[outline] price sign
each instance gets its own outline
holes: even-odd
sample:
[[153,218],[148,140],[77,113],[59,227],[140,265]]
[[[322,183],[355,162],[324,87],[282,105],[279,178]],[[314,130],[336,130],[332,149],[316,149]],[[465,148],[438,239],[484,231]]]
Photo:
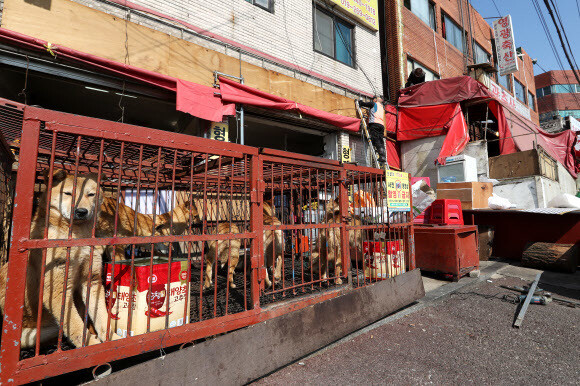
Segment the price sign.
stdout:
[[210,138],[215,140],[229,142],[229,125],[227,121],[223,122],[212,122],[212,123],[210,127]]
[[344,146],[343,145],[341,155],[341,159],[343,163],[350,162],[351,162],[351,151],[350,147]]
[[411,193],[409,183],[409,174],[404,172],[400,172],[388,170],[386,172],[387,194],[387,203],[390,211],[403,211],[405,212],[410,211],[410,203]]

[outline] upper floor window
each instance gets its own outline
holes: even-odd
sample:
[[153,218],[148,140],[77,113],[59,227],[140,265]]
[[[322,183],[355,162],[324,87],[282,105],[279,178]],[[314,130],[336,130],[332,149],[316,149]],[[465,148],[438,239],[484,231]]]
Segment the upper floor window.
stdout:
[[415,14],[418,17],[427,24],[434,30],[436,30],[435,4],[428,0],[404,0],[405,7]]
[[580,87],[577,86],[579,85],[571,84],[560,84],[558,85],[552,85],[551,88],[551,93],[575,93],[579,91],[580,91]]
[[248,2],[266,10],[269,12],[273,12],[274,8],[274,0],[245,0]]
[[429,81],[436,80],[440,79],[440,76],[431,71],[425,67],[421,65],[409,58],[407,60],[407,74],[410,74],[413,69],[418,68],[422,68],[425,73],[425,81]]
[[511,92],[511,85],[510,83],[511,77],[509,74],[502,76],[498,74],[498,83],[506,89]]
[[514,78],[514,83],[515,97],[520,101],[523,103],[526,103],[525,96],[525,90],[524,85]]
[[445,39],[458,49],[463,52],[464,51],[463,42],[463,33],[461,27],[452,20],[448,15],[442,14],[443,28],[442,32]]
[[528,90],[528,106],[534,111],[536,111],[535,106],[534,95],[530,92]]
[[483,63],[487,63],[491,62],[491,55],[486,52],[479,44],[474,41],[473,44],[473,51],[474,63],[476,64]]
[[349,66],[354,67],[354,26],[346,22],[332,14],[315,7],[314,12],[314,50],[328,56]]

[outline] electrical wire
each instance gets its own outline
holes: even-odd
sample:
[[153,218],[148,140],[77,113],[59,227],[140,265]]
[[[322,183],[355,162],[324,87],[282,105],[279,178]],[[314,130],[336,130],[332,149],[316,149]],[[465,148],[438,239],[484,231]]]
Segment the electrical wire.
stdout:
[[502,14],[499,9],[495,1],[496,0],[492,0],[493,4],[495,8],[498,13],[498,15],[502,15]]

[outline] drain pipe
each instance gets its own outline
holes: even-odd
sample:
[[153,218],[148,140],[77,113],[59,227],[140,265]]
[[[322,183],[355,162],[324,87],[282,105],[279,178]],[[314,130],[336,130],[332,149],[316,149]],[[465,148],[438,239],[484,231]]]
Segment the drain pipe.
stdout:
[[[240,122],[240,144],[244,145],[245,144],[244,125],[244,108],[242,104],[240,104],[239,116]],[[218,71],[214,71],[214,87],[215,85],[217,88],[218,83],[218,77],[221,76],[231,78],[239,81],[241,83],[239,84],[244,84],[244,80],[243,76],[236,76],[228,74],[223,73]]]

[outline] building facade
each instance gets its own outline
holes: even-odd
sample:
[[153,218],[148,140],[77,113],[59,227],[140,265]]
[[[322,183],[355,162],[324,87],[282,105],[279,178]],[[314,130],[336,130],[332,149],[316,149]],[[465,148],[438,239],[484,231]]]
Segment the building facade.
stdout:
[[[454,1],[434,0],[394,0],[387,3],[386,14],[386,28],[389,29],[388,36],[401,37],[387,42],[389,54],[388,58],[389,90],[393,100],[398,89],[404,86],[408,76],[414,68],[420,67],[425,71],[427,80],[455,77],[469,74],[468,66],[487,62],[496,67],[493,29],[474,8],[469,1],[463,0]],[[532,60],[521,47],[518,51],[518,71],[512,74],[500,77],[496,72],[489,77],[529,109],[532,122],[538,123],[536,92]],[[525,21],[514,20],[514,24]]]
[[[377,1],[364,1],[364,17],[332,1],[303,1],[243,0],[213,2],[191,1],[52,0],[48,2],[24,2],[17,0],[5,0],[2,5],[1,27],[22,35],[43,40],[55,47],[61,46],[130,66],[206,86],[215,86],[215,72],[243,79],[244,85],[326,112],[351,117],[357,116],[353,100],[383,93]],[[176,97],[163,90],[93,68],[81,68],[56,55],[53,59],[48,52],[19,54],[3,43],[8,52],[1,62],[8,70],[0,96],[53,109],[156,128],[203,135],[204,122],[194,122],[173,111]],[[279,149],[338,159],[341,145],[352,142],[361,149],[351,149],[363,159],[366,154],[362,140],[356,134],[351,141],[348,135],[329,124],[291,112],[249,108],[244,111],[243,127],[246,145]],[[240,143],[239,105],[237,119],[230,122],[229,140]],[[84,84],[72,72],[90,72],[91,82]],[[35,89],[20,95],[27,78],[35,81],[27,83]],[[66,90],[65,95],[54,95],[54,89]],[[88,103],[77,103],[83,97]]]
[[[565,71],[549,71],[535,76],[538,99],[538,105],[539,119],[543,126],[550,128],[554,126],[553,121],[559,122],[563,118],[570,116],[580,120],[580,86],[571,70]],[[561,124],[555,126],[561,128]]]

